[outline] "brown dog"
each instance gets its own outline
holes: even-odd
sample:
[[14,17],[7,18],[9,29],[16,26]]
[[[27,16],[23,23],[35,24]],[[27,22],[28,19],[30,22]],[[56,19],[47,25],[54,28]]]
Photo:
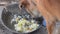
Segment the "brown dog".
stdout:
[[[60,0],[21,0],[20,3],[22,3],[25,6],[25,8],[31,10],[35,8],[37,8],[39,10],[39,12],[41,12],[42,14],[45,18],[46,19],[47,29],[48,30],[48,34],[52,34],[54,28],[55,27],[55,22],[56,22],[56,20],[59,20],[60,21]],[[33,3],[33,2],[35,2]],[[35,3],[35,4],[34,4]]]

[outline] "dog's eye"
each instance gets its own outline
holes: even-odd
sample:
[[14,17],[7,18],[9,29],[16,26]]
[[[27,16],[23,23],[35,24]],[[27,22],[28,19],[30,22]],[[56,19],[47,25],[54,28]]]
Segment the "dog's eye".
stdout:
[[20,7],[22,8],[24,6],[21,5]]

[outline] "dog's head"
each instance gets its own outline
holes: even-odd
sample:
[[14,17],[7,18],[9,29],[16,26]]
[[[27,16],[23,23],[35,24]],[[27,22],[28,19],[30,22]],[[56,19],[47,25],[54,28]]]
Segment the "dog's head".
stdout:
[[23,7],[27,10],[27,12],[31,14],[33,17],[37,16],[41,16],[38,11],[36,6],[36,2],[33,0],[20,0],[19,6],[20,8]]

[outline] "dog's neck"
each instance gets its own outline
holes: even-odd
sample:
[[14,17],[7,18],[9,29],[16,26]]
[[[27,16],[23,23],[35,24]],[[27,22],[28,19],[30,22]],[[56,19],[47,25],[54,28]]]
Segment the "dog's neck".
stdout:
[[49,10],[47,12],[51,14],[54,18],[60,21],[60,0],[45,0],[43,1],[44,7],[47,9],[45,10]]

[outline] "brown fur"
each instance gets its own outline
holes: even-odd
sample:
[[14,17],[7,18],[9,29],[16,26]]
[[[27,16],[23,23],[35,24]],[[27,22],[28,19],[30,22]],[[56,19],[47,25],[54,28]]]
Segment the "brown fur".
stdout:
[[[38,12],[41,12],[44,17],[45,17],[47,26],[48,34],[52,34],[53,30],[55,25],[56,19],[60,21],[60,0],[34,0],[32,1],[37,5],[35,6],[33,5],[31,1],[33,0],[26,1],[28,2],[25,1],[27,0],[23,0],[22,3],[26,2],[26,3],[25,4],[26,8],[30,10],[33,9],[35,8],[33,7],[38,7],[36,8],[40,11]],[[24,1],[25,2],[23,2],[23,1]],[[29,4],[29,2],[30,2],[30,3]],[[27,5],[27,3],[28,3],[28,4]],[[33,8],[31,8],[31,7],[32,7]]]

